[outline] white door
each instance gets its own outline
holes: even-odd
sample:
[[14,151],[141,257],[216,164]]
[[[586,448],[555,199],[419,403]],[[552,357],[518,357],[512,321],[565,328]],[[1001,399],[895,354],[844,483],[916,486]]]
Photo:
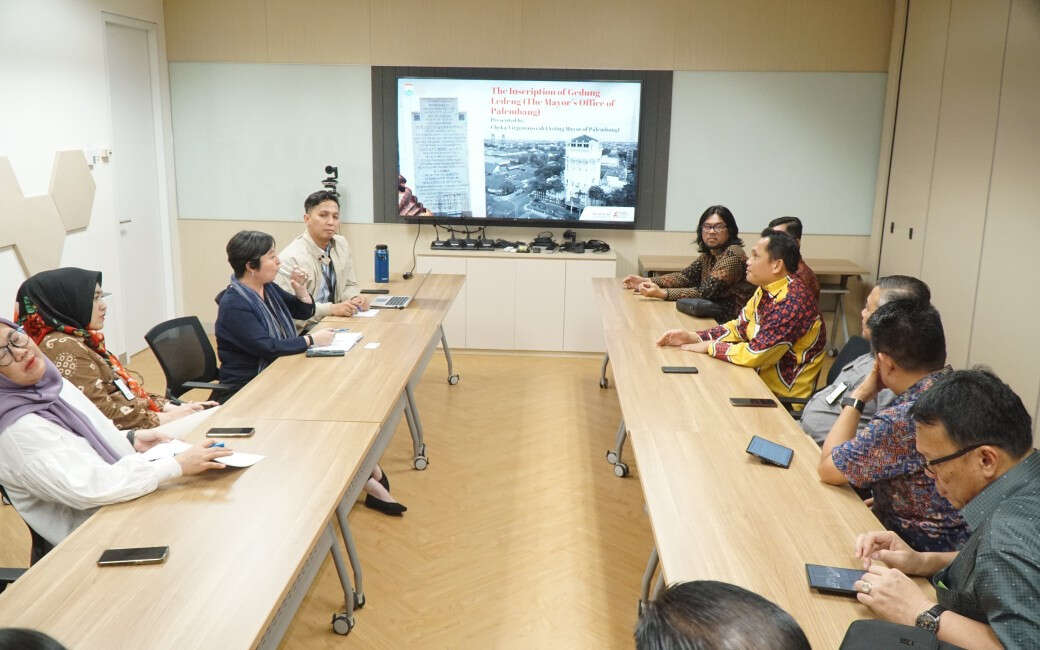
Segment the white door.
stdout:
[[127,353],[131,355],[145,348],[144,333],[166,317],[166,258],[163,251],[159,165],[157,146],[156,109],[154,98],[158,80],[153,78],[153,49],[149,41],[154,35],[154,24],[141,23],[141,27],[106,21],[105,30],[112,127],[112,164],[114,204],[118,227],[122,296],[114,296],[109,305],[123,312],[111,314],[124,322]]

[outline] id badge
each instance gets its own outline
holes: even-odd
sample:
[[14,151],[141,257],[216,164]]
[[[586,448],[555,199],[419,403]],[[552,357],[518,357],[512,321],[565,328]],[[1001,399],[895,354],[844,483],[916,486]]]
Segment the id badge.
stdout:
[[114,381],[115,386],[116,386],[125,398],[129,401],[133,400],[135,396],[122,378],[116,378]]
[[844,382],[839,382],[835,387],[833,391],[826,396],[825,400],[829,406],[836,403],[844,393],[848,387]]

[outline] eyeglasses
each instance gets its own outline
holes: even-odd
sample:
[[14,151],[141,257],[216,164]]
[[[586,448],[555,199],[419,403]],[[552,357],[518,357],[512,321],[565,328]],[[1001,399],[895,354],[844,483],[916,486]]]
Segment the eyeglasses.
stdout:
[[701,228],[705,232],[719,232],[727,229],[727,225],[724,223],[719,223],[715,224],[703,224]]
[[994,445],[994,443],[988,442],[979,443],[967,446],[952,454],[931,460],[926,460],[924,464],[924,469],[926,472],[934,474],[934,467],[938,465],[960,457],[980,447],[987,445]]
[[0,346],[0,367],[10,365],[14,360],[14,350],[23,350],[28,346],[29,338],[22,329],[17,329],[12,331],[7,343]]

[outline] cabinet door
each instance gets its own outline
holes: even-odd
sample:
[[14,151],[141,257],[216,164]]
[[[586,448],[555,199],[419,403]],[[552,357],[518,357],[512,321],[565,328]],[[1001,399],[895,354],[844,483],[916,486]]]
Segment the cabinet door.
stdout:
[[595,278],[612,278],[616,276],[616,265],[614,261],[580,260],[566,260],[564,343],[564,350],[571,351],[604,352],[605,348],[602,320],[591,280]]
[[[465,348],[470,347],[467,343],[466,311],[468,278],[448,312],[443,322],[443,327],[449,347]],[[465,276],[467,272],[467,260],[463,258],[428,256],[417,256],[417,275],[431,271],[435,274],[460,274]]]
[[521,350],[563,350],[564,314],[564,297],[566,273],[566,262],[561,260],[529,259],[516,261],[515,348]]
[[516,273],[516,261],[511,259],[475,258],[467,260],[467,347],[483,349],[514,349]]

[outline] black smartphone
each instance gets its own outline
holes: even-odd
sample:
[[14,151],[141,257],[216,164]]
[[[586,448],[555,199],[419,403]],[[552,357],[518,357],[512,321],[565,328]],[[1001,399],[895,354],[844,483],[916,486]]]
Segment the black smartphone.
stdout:
[[362,294],[388,294],[390,290],[386,289],[363,289],[359,292]]
[[97,566],[131,565],[161,563],[168,557],[169,546],[153,547],[123,548],[105,550],[97,561]]
[[753,398],[731,397],[729,400],[733,406],[740,407],[775,407],[778,405],[774,400],[766,398]]
[[767,440],[754,434],[747,447],[746,452],[759,458],[765,462],[785,468],[789,468],[793,455],[793,450],[777,443]]
[[309,349],[305,352],[307,357],[341,357],[345,355],[345,351],[341,349]]
[[670,374],[698,374],[698,368],[691,366],[662,366],[661,369],[663,373]]
[[854,587],[854,583],[862,578],[865,571],[861,569],[853,569],[811,564],[805,564],[810,587],[821,592],[854,597],[859,593]]
[[247,437],[252,436],[255,432],[255,428],[251,427],[215,427],[209,429],[206,434],[206,437]]

